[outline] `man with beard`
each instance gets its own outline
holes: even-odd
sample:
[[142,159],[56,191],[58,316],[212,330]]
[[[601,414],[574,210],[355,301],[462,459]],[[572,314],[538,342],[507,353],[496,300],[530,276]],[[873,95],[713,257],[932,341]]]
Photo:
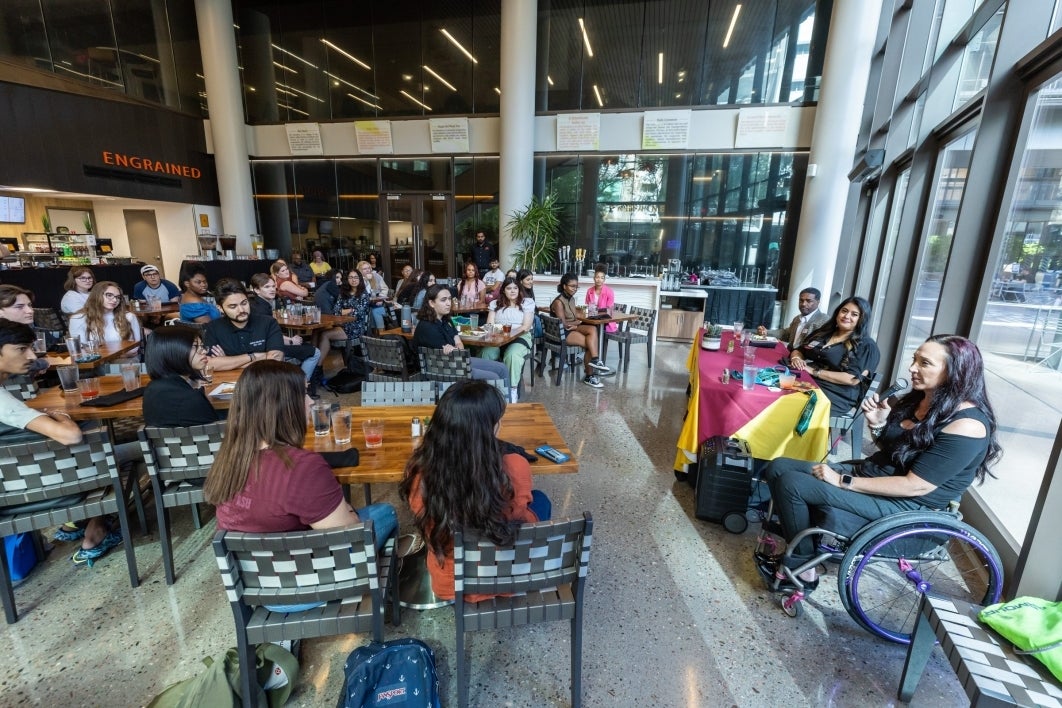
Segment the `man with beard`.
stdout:
[[798,308],[800,314],[795,317],[787,327],[776,330],[768,330],[764,325],[758,326],[757,333],[762,336],[773,336],[786,344],[792,350],[798,347],[802,342],[804,337],[825,323],[829,316],[818,309],[821,295],[819,290],[812,288],[805,288],[799,292]]
[[[250,314],[250,306],[247,294],[242,284],[234,278],[222,278],[215,286],[215,299],[224,316],[214,320],[204,328],[203,341],[214,369],[220,371],[242,368],[259,359],[283,360],[283,337],[279,326],[273,318]],[[308,379],[316,364],[315,360],[307,373]]]

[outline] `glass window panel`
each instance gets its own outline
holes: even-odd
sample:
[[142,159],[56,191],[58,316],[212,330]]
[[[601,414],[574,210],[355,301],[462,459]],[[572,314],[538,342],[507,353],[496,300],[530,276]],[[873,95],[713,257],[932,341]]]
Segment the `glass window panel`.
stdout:
[[391,159],[381,160],[383,191],[450,191],[453,185],[452,172],[452,162],[450,158]]
[[999,437],[1005,453],[995,471],[999,479],[989,479],[978,493],[1019,544],[1024,539],[1036,497],[1062,416],[1057,403],[1062,396],[1062,249],[1062,156],[1055,147],[1062,122],[1058,105],[1062,90],[1062,75],[1058,75],[1039,89],[1031,101],[1032,123],[1025,146],[1020,146],[1021,161],[1003,228],[1004,236],[991,275],[993,283],[984,310],[978,343],[985,358],[987,384],[1000,425]]
[[960,73],[953,108],[958,108],[983,89],[987,84],[995,54],[1005,6],[998,10],[973,37],[964,49]]
[[500,89],[500,44],[501,0],[482,0],[470,5],[473,9],[472,22],[472,40],[473,52],[478,61],[472,68],[473,74],[473,90],[472,113],[497,113],[500,109],[500,95],[496,89]]
[[150,3],[140,0],[111,0],[114,28],[117,38],[116,51],[127,94],[145,100],[175,107],[179,104],[176,88],[176,73],[166,25],[167,19],[163,4]]
[[683,105],[689,105],[696,97],[694,88],[700,85],[703,66],[700,59],[703,55],[709,4],[695,0],[662,0],[645,4],[645,18],[642,65],[648,69],[643,72],[640,105],[649,107]]
[[[183,111],[207,117],[208,113],[205,97],[205,85],[203,76],[202,59],[198,36],[198,30],[194,7],[192,3],[168,3],[167,8],[167,15],[169,22],[169,47],[164,46],[165,42],[160,39],[160,59],[165,64],[167,55],[171,55],[177,87],[172,88],[164,83],[167,103],[173,91],[178,93],[178,106]],[[163,77],[165,82],[167,76],[164,72]]]
[[930,214],[924,227],[924,236],[919,269],[916,279],[903,350],[898,361],[905,367],[910,356],[933,331],[941,283],[954,243],[956,220],[965,186],[976,131],[970,131],[948,143],[939,154],[936,180]]
[[291,233],[296,230],[291,220],[299,215],[296,209],[297,194],[294,177],[293,164],[289,161],[256,161],[251,163],[255,207],[260,231],[267,243],[282,243],[287,241]]
[[876,334],[880,323],[890,282],[897,241],[900,220],[904,205],[906,200],[911,168],[909,167],[901,172],[896,181],[893,190],[891,207],[887,222],[880,269],[877,278],[875,298],[872,306],[873,317],[871,333]]
[[599,108],[612,109],[637,107],[639,103],[640,85],[649,69],[642,53],[644,10],[644,3],[610,3],[587,6],[583,14],[576,18],[577,27],[580,16],[583,21],[579,37],[592,48],[592,57],[589,50],[583,65],[585,76],[582,89],[582,107],[595,110]]
[[72,4],[61,0],[42,0],[40,4],[43,10],[54,69],[57,74],[69,79],[79,80],[95,87],[120,92],[125,90],[125,83],[120,64],[111,18],[106,0],[86,0]]
[[583,64],[587,59],[577,20],[582,14],[582,2],[578,0],[557,0],[549,5],[549,9],[540,9],[540,17],[537,50],[539,60],[538,75],[536,79],[536,111],[570,110],[582,108],[582,76]]
[[378,65],[373,50],[373,33],[370,13],[365,12],[363,6],[341,0],[326,0],[323,4],[323,14],[327,21],[321,32],[320,39],[325,48],[326,64],[322,69],[329,85],[330,101],[333,118],[371,118],[379,115],[381,108],[376,82]]
[[[397,0],[393,2],[375,4],[373,11],[373,38],[378,91],[384,115],[400,115],[419,116],[426,115],[436,102],[425,97],[422,67],[425,63],[422,41],[422,13],[427,12],[422,3],[413,0]],[[458,49],[451,44],[452,53],[459,53]],[[462,31],[460,41],[468,40]],[[454,27],[467,24],[455,22]]]
[[16,64],[47,71],[53,71],[51,50],[48,44],[44,21],[39,0],[7,0],[0,5],[0,24],[4,29],[0,43],[0,56],[13,60]]
[[351,268],[362,253],[372,250],[379,251],[382,240],[379,213],[377,163],[376,159],[336,160],[336,175],[339,217],[330,247],[335,259],[329,261],[333,266]]
[[488,241],[496,243],[500,225],[498,200],[500,175],[498,157],[460,158],[454,160],[455,182],[454,201],[456,214],[457,262],[463,263],[471,252],[476,232],[482,230],[487,234]]

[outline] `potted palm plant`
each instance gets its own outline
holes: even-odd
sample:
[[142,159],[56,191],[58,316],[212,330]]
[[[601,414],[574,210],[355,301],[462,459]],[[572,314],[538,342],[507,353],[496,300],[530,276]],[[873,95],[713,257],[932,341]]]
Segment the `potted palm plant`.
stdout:
[[533,195],[526,209],[511,214],[507,226],[510,230],[515,247],[512,255],[514,268],[526,268],[533,271],[542,271],[551,263],[556,249],[557,233],[560,224],[559,215],[559,208],[556,204],[556,196],[551,193],[540,200]]

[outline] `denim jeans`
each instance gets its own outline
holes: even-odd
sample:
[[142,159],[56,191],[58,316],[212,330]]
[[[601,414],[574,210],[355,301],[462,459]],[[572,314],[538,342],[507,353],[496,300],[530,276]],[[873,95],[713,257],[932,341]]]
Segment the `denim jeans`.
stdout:
[[[363,521],[372,520],[375,540],[375,548],[377,553],[397,529],[398,524],[396,511],[392,505],[385,503],[376,503],[357,510],[358,517]],[[273,612],[300,612],[324,605],[326,603],[316,602],[284,605],[265,605],[266,609]]]

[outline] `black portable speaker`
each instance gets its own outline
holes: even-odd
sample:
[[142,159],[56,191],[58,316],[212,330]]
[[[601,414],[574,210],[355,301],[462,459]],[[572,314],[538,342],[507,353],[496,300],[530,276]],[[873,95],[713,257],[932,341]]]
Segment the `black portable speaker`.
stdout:
[[700,451],[695,488],[695,514],[697,518],[723,524],[725,528],[733,533],[742,533],[748,526],[746,515],[753,482],[753,459],[747,442],[741,439],[717,436],[704,441]]

